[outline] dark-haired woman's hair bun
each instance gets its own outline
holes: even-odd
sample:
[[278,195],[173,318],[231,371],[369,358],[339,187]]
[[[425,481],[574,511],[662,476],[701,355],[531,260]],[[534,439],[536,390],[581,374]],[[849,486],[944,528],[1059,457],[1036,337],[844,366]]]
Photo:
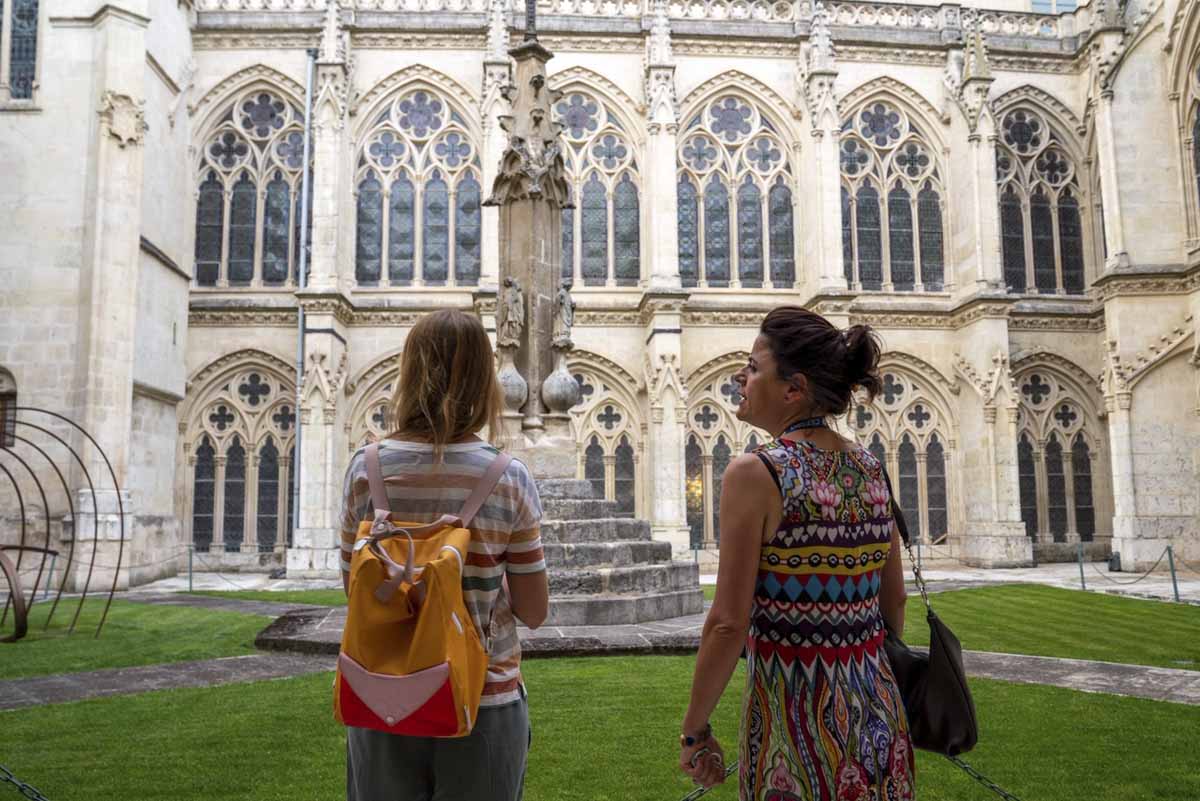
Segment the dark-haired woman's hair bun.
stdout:
[[870,326],[859,324],[849,327],[844,333],[847,349],[847,374],[852,384],[865,390],[871,400],[881,391],[882,383],[877,370],[882,350],[881,341]]

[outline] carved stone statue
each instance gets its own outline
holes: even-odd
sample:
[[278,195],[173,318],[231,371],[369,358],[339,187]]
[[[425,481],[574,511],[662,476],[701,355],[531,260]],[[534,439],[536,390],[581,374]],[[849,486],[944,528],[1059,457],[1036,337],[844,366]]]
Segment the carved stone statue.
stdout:
[[499,306],[500,318],[498,322],[497,344],[502,347],[519,347],[525,320],[524,297],[519,283],[515,278],[509,277],[504,279]]
[[569,283],[563,281],[556,295],[555,313],[552,337],[552,346],[556,348],[572,349],[573,345],[571,338],[571,332],[576,304],[569,292]]

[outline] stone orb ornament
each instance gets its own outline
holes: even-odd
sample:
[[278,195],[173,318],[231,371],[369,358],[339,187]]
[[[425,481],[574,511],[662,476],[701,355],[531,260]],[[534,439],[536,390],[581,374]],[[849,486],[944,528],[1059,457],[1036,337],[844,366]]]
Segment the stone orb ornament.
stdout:
[[581,391],[579,385],[567,368],[567,351],[562,349],[556,349],[556,367],[544,381],[541,389],[542,399],[547,408],[553,413],[564,414],[581,401]]

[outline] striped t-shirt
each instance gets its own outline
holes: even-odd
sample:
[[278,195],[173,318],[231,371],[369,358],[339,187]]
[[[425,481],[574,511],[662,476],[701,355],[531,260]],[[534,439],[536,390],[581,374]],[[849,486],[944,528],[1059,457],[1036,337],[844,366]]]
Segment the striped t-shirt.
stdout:
[[[479,631],[485,632],[490,617],[492,622],[488,675],[481,704],[494,707],[520,699],[520,648],[515,621],[507,596],[500,591],[504,573],[527,574],[546,570],[540,534],[541,504],[533,478],[524,464],[514,458],[470,525],[472,537],[462,582],[466,604]],[[446,445],[442,464],[434,465],[432,445],[386,439],[380,442],[381,471],[394,520],[428,524],[443,514],[457,514],[498,451],[483,441]],[[372,519],[373,513],[364,449],[359,449],[351,459],[345,482],[341,531],[341,563],[343,571],[349,571],[353,544],[360,521]]]

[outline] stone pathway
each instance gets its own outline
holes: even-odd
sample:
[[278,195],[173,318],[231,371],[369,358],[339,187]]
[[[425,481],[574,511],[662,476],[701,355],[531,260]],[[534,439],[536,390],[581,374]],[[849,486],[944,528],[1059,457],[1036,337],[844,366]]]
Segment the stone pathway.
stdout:
[[334,657],[279,653],[265,653],[197,661],[102,670],[0,681],[0,710],[76,701],[108,696],[134,694],[158,690],[189,687],[198,688],[227,684],[285,678],[332,670],[334,666]]

